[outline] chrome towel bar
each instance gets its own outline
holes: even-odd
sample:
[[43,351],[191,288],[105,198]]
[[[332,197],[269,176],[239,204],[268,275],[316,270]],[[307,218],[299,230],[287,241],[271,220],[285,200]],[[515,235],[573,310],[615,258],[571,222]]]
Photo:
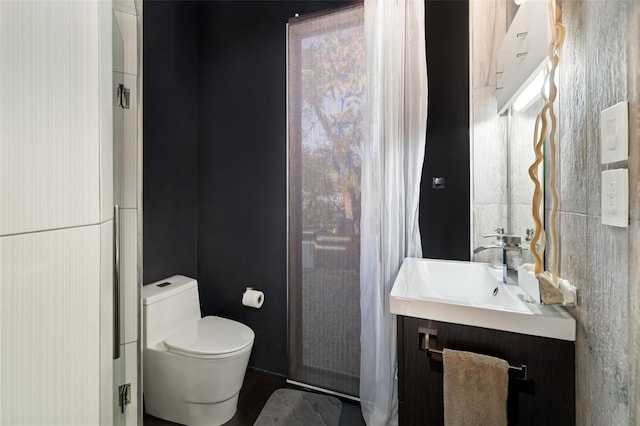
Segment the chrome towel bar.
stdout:
[[[425,351],[427,357],[435,361],[442,362],[443,350],[438,349],[436,348],[437,334],[436,330],[419,327],[418,331],[419,333],[419,349]],[[527,365],[523,364],[516,366],[509,364],[508,369],[509,373],[513,373],[515,379],[528,380],[528,370]]]

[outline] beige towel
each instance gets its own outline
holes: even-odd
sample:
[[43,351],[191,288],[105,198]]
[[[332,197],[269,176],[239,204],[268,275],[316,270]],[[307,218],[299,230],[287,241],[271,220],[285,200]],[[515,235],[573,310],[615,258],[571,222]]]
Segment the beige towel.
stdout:
[[501,359],[479,354],[445,349],[443,353],[444,371],[444,420],[445,426],[482,426],[489,425],[496,426],[507,425],[507,411],[506,407],[508,391],[508,363]]

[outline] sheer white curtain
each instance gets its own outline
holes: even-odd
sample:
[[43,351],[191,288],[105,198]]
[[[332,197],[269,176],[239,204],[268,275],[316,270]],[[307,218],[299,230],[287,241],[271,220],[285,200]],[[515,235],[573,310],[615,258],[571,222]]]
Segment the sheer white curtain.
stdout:
[[365,92],[364,137],[362,149],[361,254],[360,270],[361,294],[361,347],[360,396],[363,415],[367,425],[394,425],[398,423],[397,385],[396,381],[397,361],[395,316],[390,314],[388,301],[390,289],[404,257],[422,257],[418,220],[419,190],[425,147],[427,108],[427,83],[423,0],[365,0],[366,87]]

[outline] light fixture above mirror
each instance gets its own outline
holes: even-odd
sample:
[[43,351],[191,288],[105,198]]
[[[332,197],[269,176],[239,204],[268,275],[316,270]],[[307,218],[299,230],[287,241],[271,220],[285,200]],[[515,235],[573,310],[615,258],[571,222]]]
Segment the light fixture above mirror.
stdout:
[[[548,24],[547,5],[546,0],[529,0],[521,4],[497,53],[497,84],[496,93],[498,113],[503,114],[519,97],[524,92],[530,90],[539,90],[543,86],[539,83],[537,88],[528,89],[532,83],[537,82],[544,77],[538,77],[544,71],[548,61],[547,49],[551,40],[551,31]],[[534,96],[529,96],[529,102],[524,103],[519,106],[523,109],[533,100]]]

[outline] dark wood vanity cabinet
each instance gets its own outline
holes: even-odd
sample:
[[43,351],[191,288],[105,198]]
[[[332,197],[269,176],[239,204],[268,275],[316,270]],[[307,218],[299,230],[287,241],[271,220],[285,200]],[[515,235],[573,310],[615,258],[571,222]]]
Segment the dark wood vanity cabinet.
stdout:
[[426,351],[420,348],[419,328],[437,330],[437,350],[446,348],[480,353],[504,359],[512,365],[526,364],[528,379],[523,381],[510,373],[507,408],[509,425],[575,425],[575,342],[526,335],[462,325],[398,316],[398,374],[399,426],[443,425],[443,363],[427,356]]

